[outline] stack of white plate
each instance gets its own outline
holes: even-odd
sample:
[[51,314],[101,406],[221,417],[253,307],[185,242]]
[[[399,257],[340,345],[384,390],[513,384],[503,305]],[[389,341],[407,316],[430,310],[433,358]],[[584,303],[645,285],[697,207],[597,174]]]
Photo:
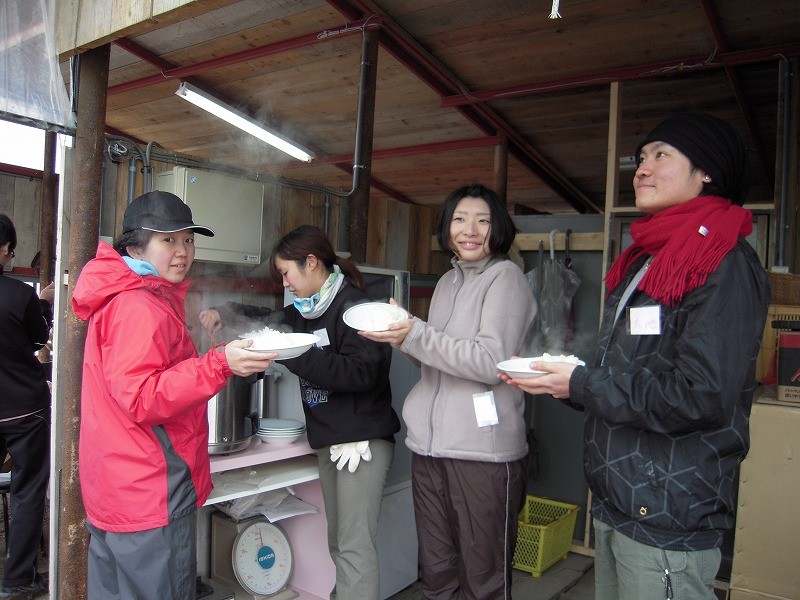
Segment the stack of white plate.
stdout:
[[276,445],[287,445],[293,443],[302,436],[305,431],[305,424],[300,421],[292,419],[264,418],[260,420],[259,428],[257,432],[258,437],[265,443]]

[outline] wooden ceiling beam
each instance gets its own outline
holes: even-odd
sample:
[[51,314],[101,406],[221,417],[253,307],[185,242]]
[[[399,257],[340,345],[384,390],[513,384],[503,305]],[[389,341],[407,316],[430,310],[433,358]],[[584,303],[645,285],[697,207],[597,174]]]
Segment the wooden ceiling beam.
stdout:
[[0,173],[5,174],[29,178],[32,179],[43,179],[44,174],[43,170],[39,170],[21,166],[4,163],[0,163]]
[[[187,73],[192,69],[201,65],[205,65],[196,72],[249,60],[265,55],[265,53],[280,52],[293,48],[300,47],[298,44],[310,43],[311,36],[303,36],[287,41],[251,49],[183,68],[176,67],[169,62],[127,39],[117,40],[116,44],[137,57],[161,69],[163,74],[179,72]],[[375,189],[400,202],[408,204],[414,204],[411,200],[384,183],[372,177],[370,184]],[[359,32],[365,27],[378,27],[382,24],[380,18],[374,18],[355,23],[351,23],[344,29],[336,32],[336,34]],[[133,89],[154,83],[141,83],[152,78],[145,78],[114,87],[119,91],[126,91],[119,88],[138,82],[142,84],[125,89]],[[329,30],[320,34],[313,34],[314,44],[324,39],[332,32]],[[107,126],[106,131],[111,134],[127,137],[125,133]],[[348,172],[352,172],[352,164],[336,164],[337,167]],[[219,93],[199,82],[205,90],[223,99]],[[163,81],[164,76],[159,76],[159,81]]]
[[614,81],[629,81],[719,68],[775,60],[782,56],[800,56],[800,43],[786,45],[732,52],[719,53],[713,56],[713,60],[708,57],[693,57],[678,61],[667,61],[605,71],[586,73],[570,77],[546,81],[533,82],[512,86],[456,94],[442,98],[441,107],[450,107],[484,103],[493,100],[502,100],[582,87],[604,86]]
[[[377,150],[373,150],[372,159],[380,159],[419,154],[427,154],[474,148],[495,146],[499,144],[501,138],[497,136],[490,136],[486,137],[449,141]],[[353,158],[349,153],[323,157],[317,157],[313,160],[315,165],[328,164],[352,164]],[[279,164],[275,167],[283,170],[307,167],[309,165],[295,161]]]
[[130,40],[123,38],[113,42],[119,47],[160,69],[160,73],[109,87],[108,94],[112,95],[160,83],[167,79],[183,79],[210,70],[241,63],[290,50],[311,46],[335,37],[360,33],[363,28],[381,27],[381,21],[378,17],[354,22],[339,30],[327,30],[252,48],[243,51],[181,67],[172,64],[147,50]]
[[[769,175],[773,169],[767,161],[767,157],[761,137],[756,126],[752,110],[743,92],[740,80],[733,65],[725,65],[724,68],[746,126],[749,137],[756,150],[757,155],[765,174],[770,189],[774,191],[773,179]],[[702,7],[718,51],[725,54],[730,50],[713,0],[701,0]]]
[[[412,205],[416,204],[404,195],[388,185],[382,182],[373,176],[371,176],[370,182],[370,186],[399,202]],[[351,163],[334,164],[339,169],[348,173],[352,173],[353,168]]]
[[[411,36],[370,0],[326,0],[328,4],[346,16],[375,14],[383,19],[385,35],[381,35],[381,44],[383,48],[440,96],[444,98],[466,88],[453,73],[425,49]],[[603,211],[546,159],[512,126],[487,106],[454,106],[455,109],[487,136],[503,135],[508,139],[509,152],[579,213],[593,212],[598,213]]]

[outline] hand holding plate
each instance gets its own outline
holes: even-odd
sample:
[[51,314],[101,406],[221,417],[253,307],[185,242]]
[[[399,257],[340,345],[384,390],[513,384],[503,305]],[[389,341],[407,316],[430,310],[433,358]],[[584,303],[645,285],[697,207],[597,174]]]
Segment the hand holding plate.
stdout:
[[234,340],[226,345],[224,349],[227,362],[234,374],[245,377],[254,373],[262,372],[272,365],[273,360],[278,356],[278,352],[252,352],[247,350],[252,344],[253,340]]
[[572,372],[578,365],[573,363],[559,362],[534,361],[529,363],[529,371],[538,375],[534,376],[524,373],[519,373],[512,371],[501,371],[499,377],[508,384],[518,388],[530,394],[548,394],[560,399],[569,398],[569,383]]

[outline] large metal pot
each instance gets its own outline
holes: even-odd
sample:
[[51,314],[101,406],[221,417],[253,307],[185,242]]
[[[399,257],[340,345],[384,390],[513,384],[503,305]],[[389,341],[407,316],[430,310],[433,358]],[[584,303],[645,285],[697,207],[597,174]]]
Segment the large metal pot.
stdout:
[[210,399],[208,406],[209,435],[208,448],[210,454],[220,454],[234,452],[247,448],[258,429],[263,400],[263,372],[246,377],[232,376],[225,388]]

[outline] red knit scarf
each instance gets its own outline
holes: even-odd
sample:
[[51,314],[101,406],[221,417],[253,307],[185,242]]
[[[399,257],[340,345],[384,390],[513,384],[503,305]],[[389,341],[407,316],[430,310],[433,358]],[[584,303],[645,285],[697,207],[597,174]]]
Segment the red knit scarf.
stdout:
[[752,213],[722,198],[713,196],[701,196],[653,215],[646,216],[632,223],[630,232],[634,241],[614,263],[606,276],[607,294],[618,286],[634,261],[642,255],[651,255],[653,259],[638,288],[663,304],[674,305],[688,292],[704,284],[709,274],[717,269],[723,257],[733,249],[739,237],[746,237],[752,230]]

